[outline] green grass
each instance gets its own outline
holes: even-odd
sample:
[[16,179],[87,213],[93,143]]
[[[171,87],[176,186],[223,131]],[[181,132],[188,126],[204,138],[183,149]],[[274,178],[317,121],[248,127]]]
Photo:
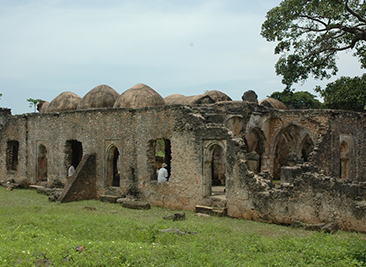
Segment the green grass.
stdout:
[[[155,207],[150,210],[134,210],[126,209],[117,204],[103,203],[99,201],[85,201],[62,204],[48,201],[47,196],[41,195],[32,190],[16,190],[10,191],[0,188],[0,266],[46,266],[51,263],[55,266],[343,266],[366,266],[366,235],[357,233],[340,232],[333,234],[311,232],[293,228],[250,221],[218,217],[200,218],[191,212],[186,212],[186,221],[163,221],[163,216],[173,214],[174,211]],[[178,228],[182,231],[192,231],[198,234],[177,235],[159,232],[159,229]],[[83,245],[86,249],[80,253],[75,250],[76,245]],[[96,207],[94,211],[86,210],[85,206]]]

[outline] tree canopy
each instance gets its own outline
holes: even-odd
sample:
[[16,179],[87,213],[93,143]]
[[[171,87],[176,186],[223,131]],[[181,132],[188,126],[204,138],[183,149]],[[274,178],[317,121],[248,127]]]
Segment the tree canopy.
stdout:
[[336,65],[337,52],[354,49],[354,56],[358,57],[362,68],[366,68],[366,0],[284,0],[276,7],[267,12],[266,19],[262,25],[261,35],[268,41],[278,42],[274,53],[281,55],[275,66],[276,74],[283,77],[282,82],[287,88],[291,88],[293,84],[306,79],[311,75],[318,79],[329,78],[337,73],[338,69]]
[[306,91],[302,91],[294,92],[290,89],[286,89],[282,91],[284,92],[276,92],[272,93],[269,97],[274,98],[280,101],[285,104],[288,108],[293,109],[315,109],[320,107],[321,105],[320,101],[316,99],[316,96]]
[[358,111],[365,111],[366,103],[366,73],[361,77],[357,77],[352,78],[348,77],[342,77],[334,82],[327,84],[326,88],[322,90],[319,86],[315,91],[320,93],[324,100],[324,108],[337,109],[351,110]]

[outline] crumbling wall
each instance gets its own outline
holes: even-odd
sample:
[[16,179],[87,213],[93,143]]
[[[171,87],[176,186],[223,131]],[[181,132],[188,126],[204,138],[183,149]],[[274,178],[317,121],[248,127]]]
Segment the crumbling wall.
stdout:
[[[314,224],[317,223],[331,223],[338,225],[339,229],[366,232],[366,204],[365,200],[366,192],[366,183],[362,182],[353,182],[349,180],[331,178],[322,174],[318,173],[315,167],[308,163],[305,163],[294,167],[282,167],[285,168],[291,168],[291,172],[298,175],[292,179],[292,183],[283,183],[280,188],[260,187],[254,188],[249,184],[254,178],[249,174],[247,178],[248,187],[254,192],[251,195],[251,202],[252,220],[281,224],[291,224],[297,221]],[[261,180],[259,176],[256,180]]]
[[80,166],[75,173],[71,176],[67,182],[63,191],[57,201],[64,202],[69,202],[82,200],[97,199],[99,198],[97,194],[96,187],[96,155],[85,155],[80,163]]

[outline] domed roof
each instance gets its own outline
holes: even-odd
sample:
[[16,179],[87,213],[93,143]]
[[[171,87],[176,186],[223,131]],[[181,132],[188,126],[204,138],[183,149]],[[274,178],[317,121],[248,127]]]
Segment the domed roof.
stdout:
[[186,97],[185,102],[185,104],[193,105],[206,104],[211,104],[215,103],[215,100],[212,99],[211,96],[207,95],[192,95],[194,96],[190,96]]
[[107,85],[99,85],[88,92],[80,101],[77,107],[78,110],[86,109],[90,109],[103,108],[113,107],[114,104],[116,100],[120,95],[119,93],[109,86]]
[[46,113],[49,105],[50,104],[49,102],[44,100],[40,100],[37,105],[37,109],[39,112],[40,113]]
[[264,99],[258,102],[259,105],[271,108],[279,109],[284,110],[288,110],[287,106],[280,101],[276,99],[272,98],[266,98],[268,99]]
[[123,92],[116,101],[113,108],[138,108],[152,106],[156,106],[165,105],[164,99],[154,90],[150,87],[144,84],[140,83]]
[[170,95],[164,98],[164,100],[167,106],[168,105],[179,104],[183,104],[185,102],[186,96],[185,96],[181,94],[174,94]]
[[226,101],[232,101],[232,100],[229,96],[222,92],[217,90],[212,90],[207,92],[203,95],[207,95],[211,97],[215,102]]
[[75,93],[69,92],[63,92],[51,101],[48,107],[47,112],[56,112],[72,110],[76,110],[76,109],[81,98],[77,95]]

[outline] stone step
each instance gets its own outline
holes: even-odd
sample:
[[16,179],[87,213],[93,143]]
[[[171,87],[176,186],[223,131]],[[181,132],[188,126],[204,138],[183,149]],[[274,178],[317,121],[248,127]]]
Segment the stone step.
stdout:
[[217,208],[206,206],[200,205],[196,205],[196,213],[206,214],[220,216],[220,217],[227,216],[227,209],[225,208]]
[[118,198],[119,198],[118,196],[108,195],[100,195],[99,200],[103,202],[116,203]]

